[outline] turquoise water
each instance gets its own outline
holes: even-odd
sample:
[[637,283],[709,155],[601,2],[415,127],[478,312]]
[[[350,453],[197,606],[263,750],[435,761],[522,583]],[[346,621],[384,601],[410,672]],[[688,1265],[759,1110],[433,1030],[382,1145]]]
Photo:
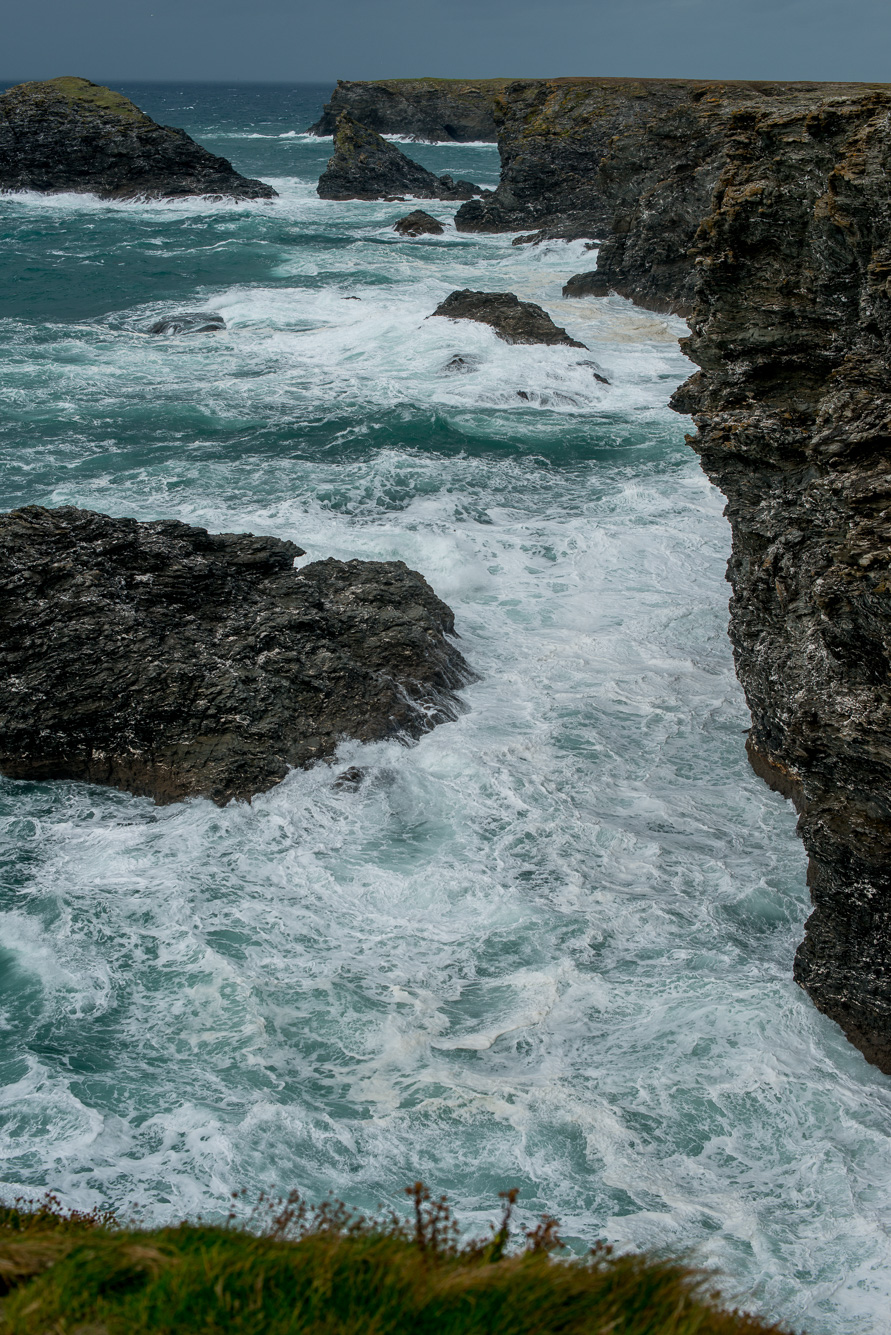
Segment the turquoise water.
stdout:
[[[580,243],[514,248],[507,236],[398,239],[391,229],[404,205],[320,202],[313,189],[331,144],[302,136],[328,89],[125,86],[156,119],[181,126],[281,192],[272,204],[106,204],[87,197],[3,197],[1,505],[62,504],[290,537],[316,557],[404,558],[455,608],[463,652],[481,675],[464,693],[468,712],[413,746],[344,744],[340,758],[368,771],[358,791],[336,790],[330,767],[297,773],[250,805],[165,807],[96,786],[0,781],[0,1149],[5,1197],[53,1188],[69,1203],[132,1206],[154,1219],[225,1210],[232,1190],[297,1186],[315,1198],[332,1190],[357,1206],[399,1205],[403,1185],[419,1176],[449,1194],[469,1228],[486,1225],[498,1190],[518,1185],[526,1217],[551,1210],[579,1248],[603,1236],[622,1246],[686,1248],[723,1272],[731,1296],[816,1334],[885,1332],[889,1288],[891,1087],[791,983],[791,962],[808,908],[793,812],[749,773],[742,749],[747,716],[726,640],[728,527],[666,398],[689,370],[676,345],[684,326],[616,299],[563,302],[561,283],[593,260]],[[483,326],[425,319],[453,287],[503,289],[540,302],[591,351],[507,346]],[[430,167],[494,185],[499,165],[492,146],[413,145],[407,150]],[[227,332],[161,340],[145,333],[154,318],[184,308],[221,311]],[[453,207],[428,206],[448,224]]]

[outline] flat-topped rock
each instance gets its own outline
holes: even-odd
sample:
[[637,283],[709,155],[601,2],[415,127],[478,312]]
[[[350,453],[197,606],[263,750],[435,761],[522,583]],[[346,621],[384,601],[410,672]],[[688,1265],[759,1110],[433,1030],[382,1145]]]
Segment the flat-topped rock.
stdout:
[[372,200],[408,197],[462,201],[483,193],[480,188],[467,180],[454,181],[450,175],[437,176],[409,158],[375,131],[361,124],[344,113],[338,119],[334,139],[334,152],[317,186],[320,198],[339,200],[357,199]]
[[520,301],[513,293],[490,293],[465,289],[453,292],[433,311],[433,316],[472,320],[490,325],[504,341],[517,344],[563,345],[578,348],[586,348],[584,344],[571,338],[564,328],[558,327],[541,307],[534,303]]
[[512,81],[507,79],[462,80],[432,78],[367,81],[339,80],[318,122],[309,128],[309,133],[324,136],[334,134],[338,117],[346,111],[356,120],[382,134],[399,134],[426,141],[466,142],[471,141],[495,141],[497,132],[494,114],[496,101]]
[[240,199],[275,198],[277,192],[266,183],[241,176],[226,159],[214,155],[191,139],[183,130],[157,124],[124,96],[82,78],[66,77],[17,85],[0,95],[0,191],[76,192],[93,193],[107,199],[170,198],[185,196],[219,196]]
[[415,738],[461,711],[454,691],[473,676],[452,640],[454,616],[419,574],[399,562],[320,560],[294,570],[301,548],[281,538],[212,533],[173,520],[140,523],[70,507],[52,510],[34,506],[0,515],[0,774],[25,780],[78,779],[107,784],[166,802],[201,794],[221,804],[271,788],[292,768],[332,756],[341,739]]

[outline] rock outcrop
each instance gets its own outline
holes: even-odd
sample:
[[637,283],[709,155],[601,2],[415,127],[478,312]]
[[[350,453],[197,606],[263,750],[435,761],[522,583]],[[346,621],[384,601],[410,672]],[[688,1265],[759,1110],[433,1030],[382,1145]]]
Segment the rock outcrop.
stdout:
[[267,184],[241,176],[225,158],[217,157],[193,141],[183,130],[158,125],[124,96],[80,78],[69,77],[21,84],[0,95],[0,191],[76,192],[93,193],[107,199],[168,198],[199,195],[247,199],[275,198],[277,192]]
[[465,180],[454,181],[450,175],[437,176],[409,158],[375,131],[343,114],[338,120],[334,140],[334,151],[316,189],[321,198],[336,200],[374,200],[410,197],[461,201],[481,193],[480,188]]
[[202,794],[221,804],[269,789],[292,768],[331,756],[342,738],[416,737],[461,711],[454,691],[472,676],[452,640],[453,616],[420,575],[398,562],[320,560],[294,570],[301,549],[286,540],[242,534],[215,534],[174,521],[141,523],[68,507],[52,510],[34,506],[0,516],[0,773],[25,780],[81,779],[115,786],[165,802]]
[[413,237],[423,235],[440,235],[444,233],[444,226],[429,214],[422,210],[417,210],[397,220],[393,229],[402,236]]
[[222,331],[226,328],[224,317],[214,312],[191,311],[193,312],[179,312],[154,322],[149,328],[148,333],[155,335],[175,335]]
[[354,119],[382,134],[392,134],[423,141],[466,142],[496,141],[496,129],[493,112],[495,98],[512,81],[503,79],[471,80],[422,79],[366,81],[339,81],[318,122],[309,128],[309,133],[324,136],[334,134],[338,117],[345,112]]
[[560,345],[583,349],[587,346],[571,338],[564,328],[558,327],[541,307],[534,303],[520,301],[513,293],[491,293],[465,289],[452,292],[435,310],[432,317],[444,317],[456,320],[470,320],[490,325],[499,337],[508,343],[521,344]]
[[690,440],[709,476],[726,495],[734,545],[727,575],[733,588],[730,629],[737,669],[753,717],[748,752],[757,773],[795,802],[809,862],[808,879],[814,906],[795,964],[795,978],[870,1060],[891,1074],[891,176],[891,90],[865,90],[745,109],[733,118],[726,146],[727,163],[696,242],[699,279],[686,352],[702,369],[675,394],[674,407],[694,415],[699,434]]

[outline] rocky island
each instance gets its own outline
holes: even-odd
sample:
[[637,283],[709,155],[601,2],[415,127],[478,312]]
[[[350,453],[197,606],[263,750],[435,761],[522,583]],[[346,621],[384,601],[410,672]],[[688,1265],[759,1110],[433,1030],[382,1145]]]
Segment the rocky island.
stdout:
[[295,570],[302,549],[285,540],[241,534],[215,534],[173,520],[142,523],[69,507],[52,510],[34,506],[0,516],[0,773],[17,779],[81,779],[111,785],[166,802],[202,794],[220,804],[270,789],[289,769],[332,756],[341,739],[416,738],[462,710],[454,691],[473,677],[453,641],[454,618],[423,578],[400,562],[319,560]]
[[157,124],[123,95],[81,78],[67,77],[18,85],[0,95],[0,191],[75,192],[92,193],[107,199],[172,198],[201,195],[246,199],[271,199],[278,193],[266,183],[241,176],[226,159],[216,156],[191,139],[183,130]]
[[465,80],[423,78],[368,81],[338,80],[337,85],[319,120],[307,132],[321,136],[333,135],[340,115],[344,113],[381,134],[393,134],[421,141],[464,142],[495,142],[497,134],[494,112],[495,99],[513,81],[505,79]]

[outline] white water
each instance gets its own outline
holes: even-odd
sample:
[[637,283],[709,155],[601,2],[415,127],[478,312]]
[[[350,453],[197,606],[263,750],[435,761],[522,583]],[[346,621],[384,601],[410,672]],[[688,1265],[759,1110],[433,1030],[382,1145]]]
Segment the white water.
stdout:
[[[14,247],[42,228],[64,271],[100,265],[113,286],[119,268],[204,275],[183,295],[88,303],[61,319],[19,315],[3,322],[11,428],[1,462],[7,505],[33,501],[287,535],[316,556],[404,558],[455,608],[463,651],[482,679],[464,692],[468,712],[413,747],[343,745],[340,761],[366,770],[358,791],[334,788],[338,767],[298,773],[247,807],[193,801],[170,808],[87,785],[0,783],[0,1024],[5,1043],[0,1150],[5,1197],[51,1187],[73,1203],[135,1204],[152,1218],[225,1210],[230,1191],[292,1186],[374,1208],[419,1176],[450,1195],[469,1227],[492,1218],[497,1191],[517,1184],[526,1216],[553,1211],[579,1247],[601,1236],[623,1245],[685,1248],[723,1272],[730,1295],[816,1334],[887,1329],[890,1088],[790,981],[808,903],[792,811],[753,777],[743,759],[746,713],[726,641],[727,524],[665,399],[689,369],[676,346],[683,326],[616,300],[563,302],[561,282],[594,261],[580,243],[514,248],[506,237],[393,238],[398,205],[329,204],[283,171],[273,206],[108,206],[89,199],[20,199],[3,203]],[[544,304],[591,352],[507,346],[482,326],[426,318],[448,291],[464,286],[511,291]],[[188,306],[223,312],[227,332],[179,340],[145,337],[156,315]],[[276,152],[325,151],[302,141]],[[436,170],[456,170],[446,146]]]

